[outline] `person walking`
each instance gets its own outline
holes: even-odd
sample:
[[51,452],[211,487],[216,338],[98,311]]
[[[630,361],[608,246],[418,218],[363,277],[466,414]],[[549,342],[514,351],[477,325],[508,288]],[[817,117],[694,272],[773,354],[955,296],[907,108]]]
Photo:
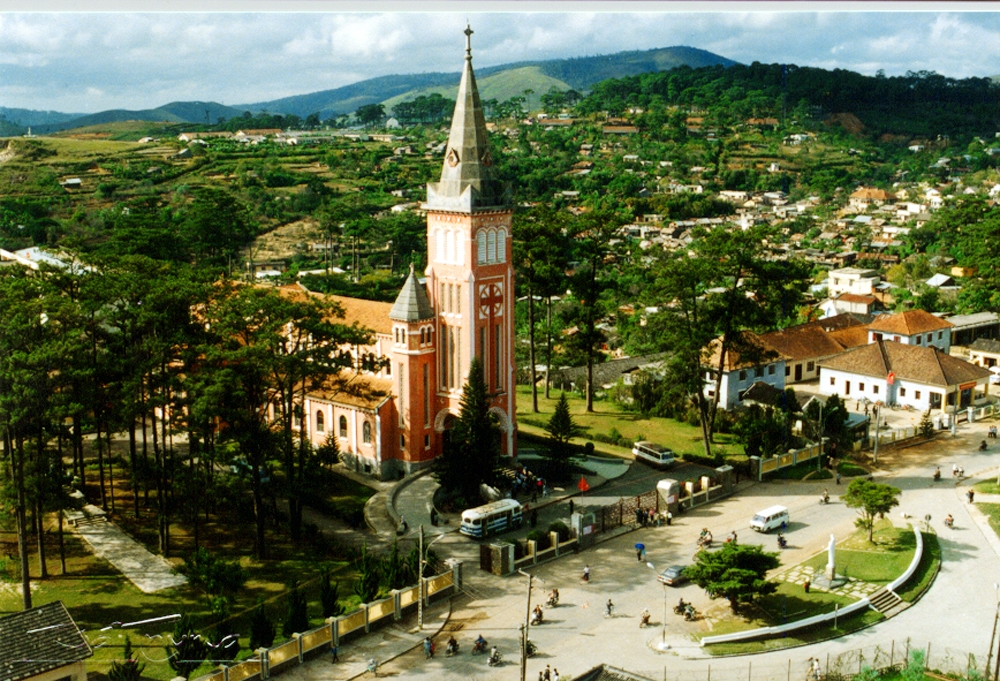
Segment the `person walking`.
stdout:
[[974,501],[974,491],[971,487],[967,492],[968,501],[971,505]]
[[560,681],[560,676],[558,670],[559,669],[553,669],[552,680],[550,681]]
[[425,637],[423,644],[425,654],[425,658],[431,658],[433,655],[433,650],[431,641],[429,637]]
[[551,670],[549,665],[546,665],[543,676],[544,681],[551,681]]

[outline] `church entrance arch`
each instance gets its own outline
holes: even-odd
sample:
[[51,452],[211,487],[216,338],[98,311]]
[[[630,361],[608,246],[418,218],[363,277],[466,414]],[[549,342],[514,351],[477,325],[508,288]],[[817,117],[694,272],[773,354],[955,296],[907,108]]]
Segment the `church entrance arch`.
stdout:
[[446,432],[452,428],[457,417],[457,414],[453,413],[450,409],[446,408],[440,411],[436,416],[434,422],[434,431],[440,433]]

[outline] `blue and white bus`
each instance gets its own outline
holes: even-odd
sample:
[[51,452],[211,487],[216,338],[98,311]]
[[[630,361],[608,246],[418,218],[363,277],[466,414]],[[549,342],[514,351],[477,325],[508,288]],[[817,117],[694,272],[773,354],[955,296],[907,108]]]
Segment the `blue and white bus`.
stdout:
[[511,529],[515,529],[521,526],[523,522],[522,509],[518,501],[511,499],[503,499],[481,506],[463,511],[461,518],[461,533],[478,538],[489,536]]

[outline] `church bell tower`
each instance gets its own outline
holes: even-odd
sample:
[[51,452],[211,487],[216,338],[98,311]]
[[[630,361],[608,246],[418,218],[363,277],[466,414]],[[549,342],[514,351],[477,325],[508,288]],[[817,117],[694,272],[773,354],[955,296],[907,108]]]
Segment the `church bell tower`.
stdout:
[[514,456],[515,440],[514,281],[513,277],[511,228],[513,211],[510,189],[495,178],[494,163],[472,65],[471,28],[467,27],[465,60],[439,183],[428,183],[426,204],[428,253],[426,275],[427,296],[434,310],[435,372],[433,384],[435,455],[440,453],[441,436],[452,417],[459,415],[461,395],[473,356],[481,358],[485,381],[491,396],[491,411],[497,416],[503,435],[503,454]]

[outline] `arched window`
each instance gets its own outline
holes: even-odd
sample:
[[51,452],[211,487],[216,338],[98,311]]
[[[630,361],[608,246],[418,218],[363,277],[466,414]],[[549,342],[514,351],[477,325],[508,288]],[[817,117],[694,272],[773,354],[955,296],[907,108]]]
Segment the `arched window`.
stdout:
[[341,415],[339,419],[339,437],[347,439],[348,433],[347,428],[348,428],[346,415]]
[[321,433],[325,432],[325,419],[323,411],[320,410],[316,412],[316,432]]
[[438,229],[435,236],[436,240],[436,259],[440,262],[444,261],[445,257],[445,237],[443,229]]
[[505,229],[500,229],[497,234],[497,254],[496,262],[502,263],[506,261],[506,238],[507,234]]
[[446,233],[446,261],[450,263],[455,263],[455,233],[449,229]]
[[372,439],[371,424],[366,420],[363,424],[363,442],[366,444],[370,444]]
[[488,234],[488,249],[487,260],[490,264],[496,262],[497,258],[497,253],[496,248],[497,244],[496,239],[496,233],[491,229]]
[[477,235],[477,262],[484,265],[487,261],[487,242],[485,230],[480,230]]

